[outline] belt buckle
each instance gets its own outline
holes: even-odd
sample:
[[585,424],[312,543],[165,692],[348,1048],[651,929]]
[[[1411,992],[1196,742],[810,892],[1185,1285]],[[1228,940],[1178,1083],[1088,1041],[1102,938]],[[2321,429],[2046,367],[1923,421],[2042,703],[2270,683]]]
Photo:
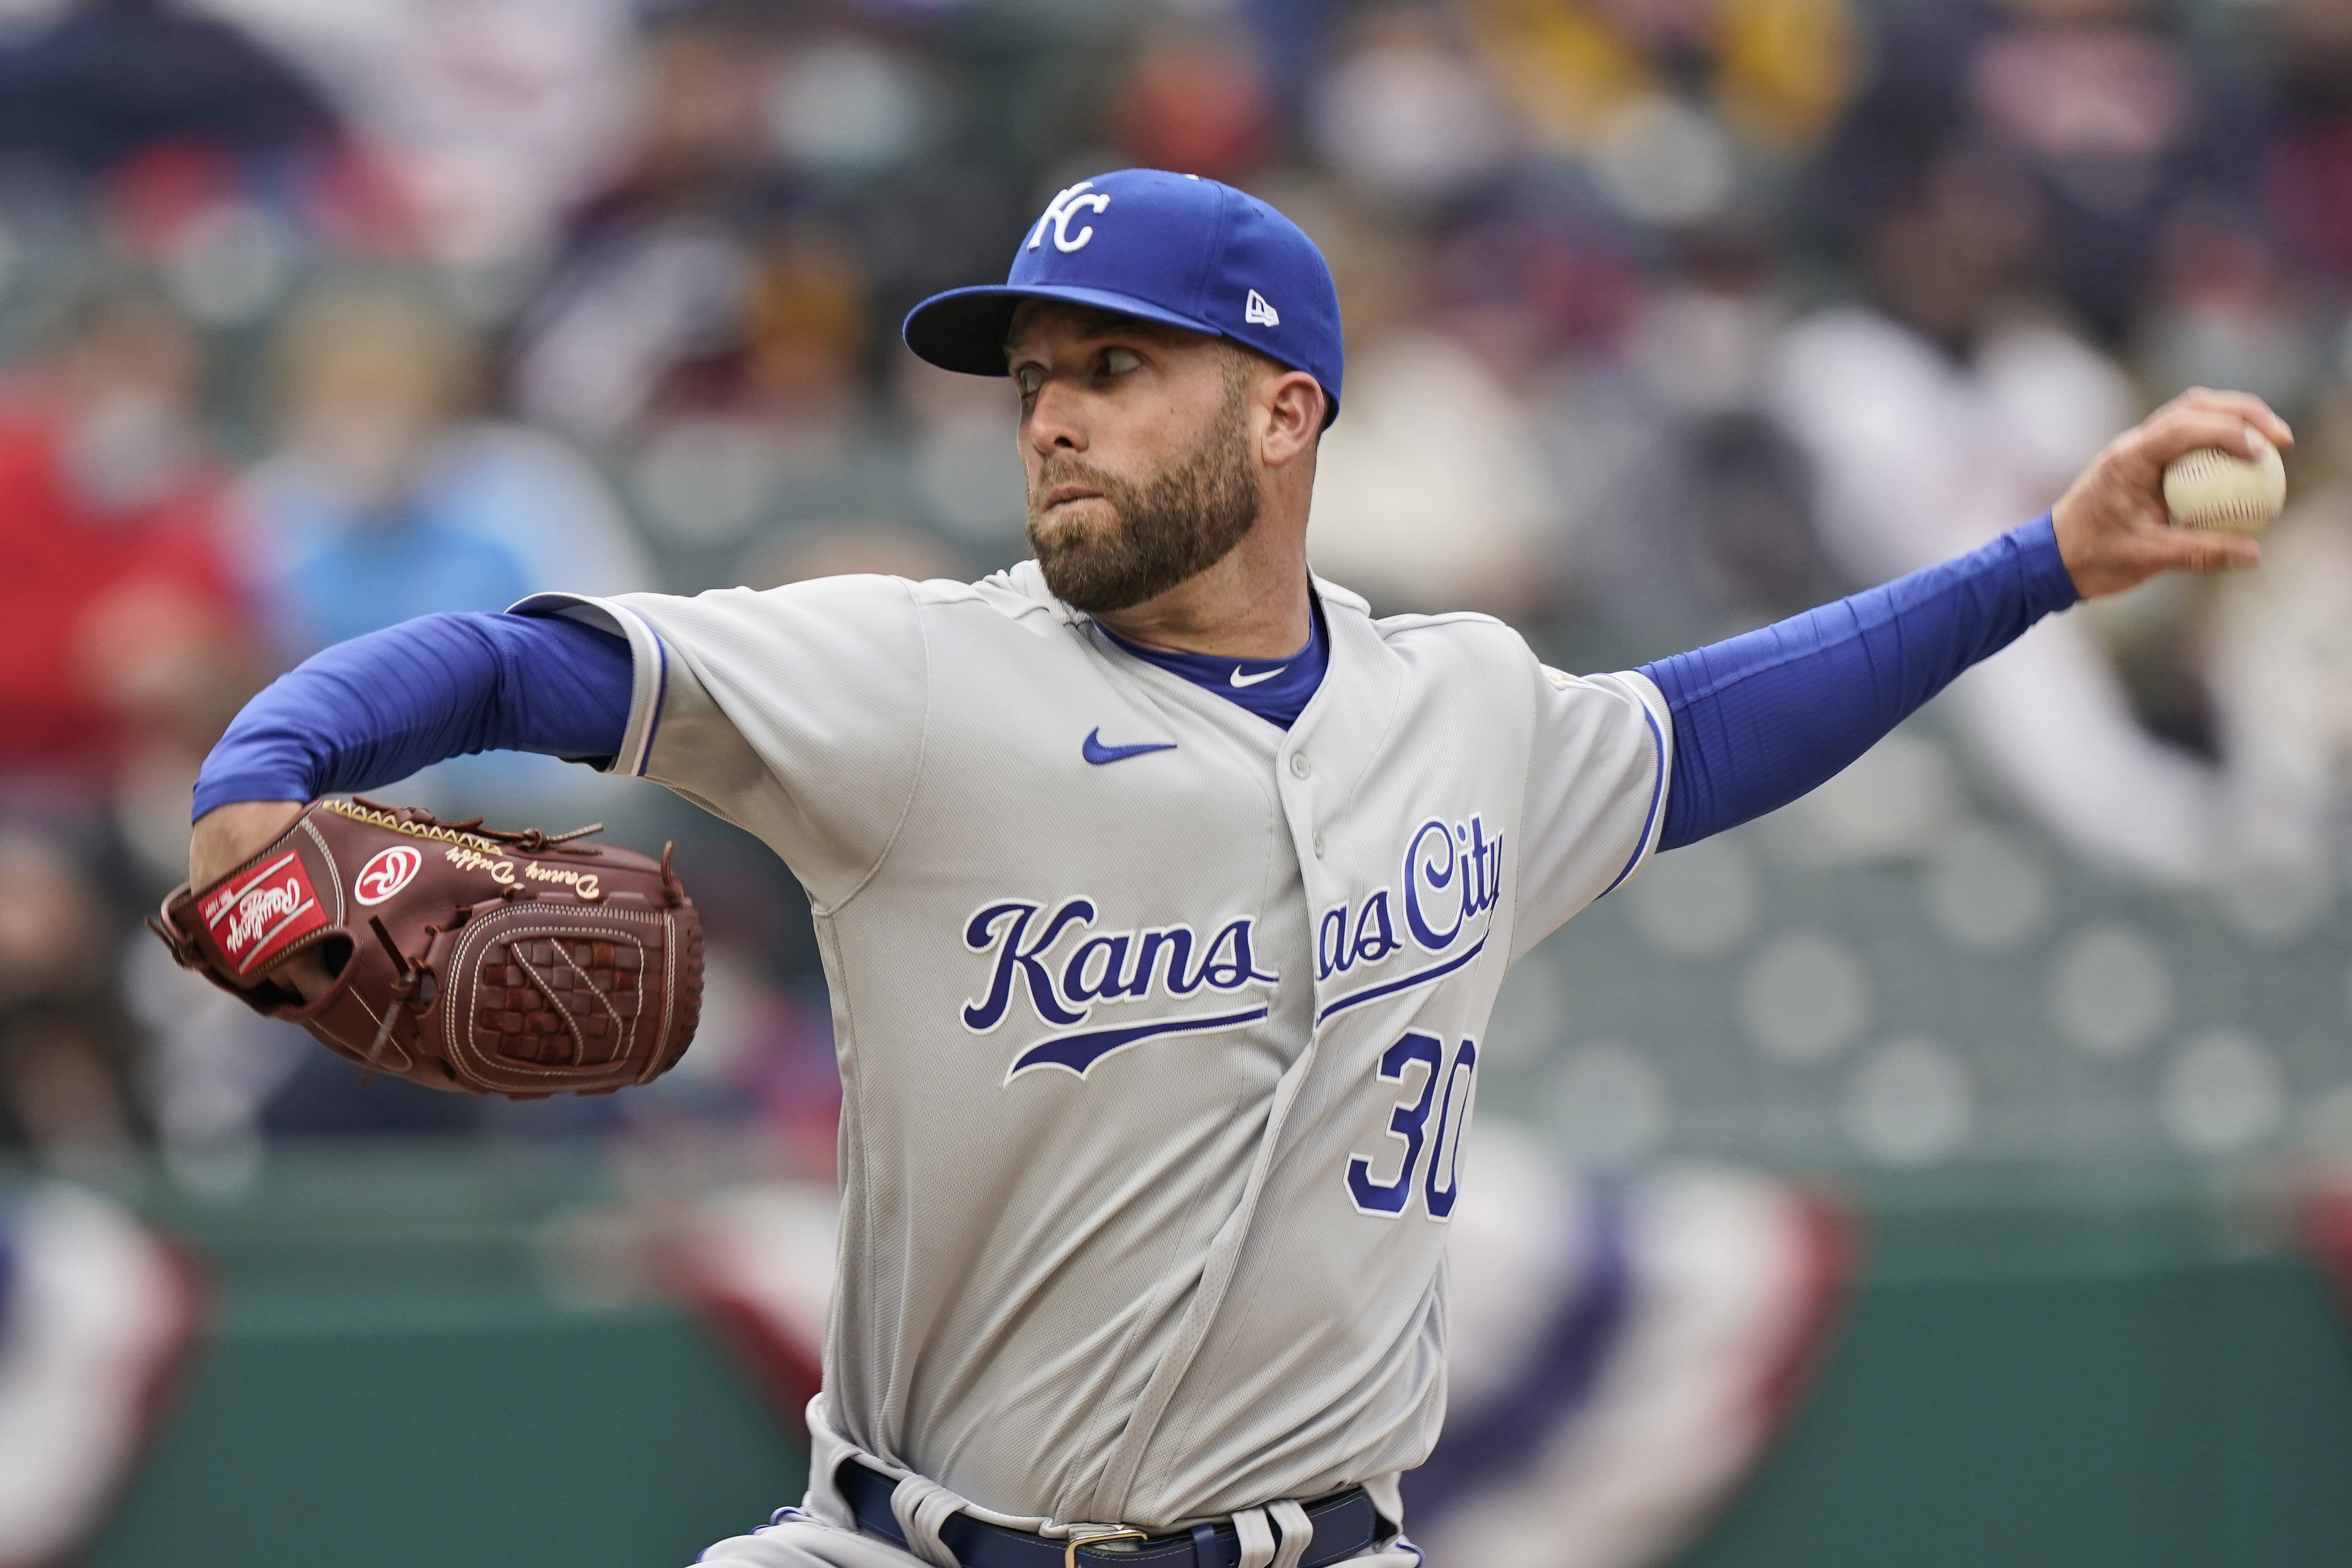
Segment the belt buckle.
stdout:
[[1078,1568],[1077,1553],[1082,1547],[1089,1547],[1108,1542],[1126,1540],[1143,1541],[1150,1539],[1146,1532],[1129,1527],[1118,1526],[1100,1528],[1092,1533],[1081,1535],[1076,1531],[1092,1527],[1075,1527],[1066,1545],[1064,1568]]

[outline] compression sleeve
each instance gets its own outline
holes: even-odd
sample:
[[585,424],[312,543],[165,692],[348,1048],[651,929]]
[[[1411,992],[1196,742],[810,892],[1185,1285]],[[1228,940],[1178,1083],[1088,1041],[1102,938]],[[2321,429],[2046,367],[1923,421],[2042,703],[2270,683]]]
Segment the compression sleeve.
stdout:
[[1753,632],[1643,667],[1670,703],[1675,740],[1668,812],[1659,848],[1675,848],[1743,823],[1794,800],[1843,769],[1972,664],[2004,647],[2041,616],[2073,605],[2079,596],[2060,556],[2052,519],[2047,513],[1979,551]]
[[244,708],[206,759],[194,791],[196,818],[224,804],[252,800],[307,802],[326,794],[363,789],[395,781],[436,762],[483,750],[517,750],[604,764],[620,749],[634,689],[632,655],[625,640],[570,620],[488,612],[426,616],[329,647],[275,681]]

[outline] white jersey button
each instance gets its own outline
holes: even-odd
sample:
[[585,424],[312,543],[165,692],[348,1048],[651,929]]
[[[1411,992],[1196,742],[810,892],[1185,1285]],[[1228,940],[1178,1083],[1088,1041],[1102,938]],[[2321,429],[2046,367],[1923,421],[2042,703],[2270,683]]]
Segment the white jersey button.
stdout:
[[1303,780],[1308,776],[1311,771],[1311,767],[1307,758],[1303,752],[1294,752],[1290,757],[1289,767],[1294,777]]
[[1320,833],[1316,833],[1312,838],[1312,850],[1315,857],[1318,858],[1323,858],[1325,852],[1324,842]]

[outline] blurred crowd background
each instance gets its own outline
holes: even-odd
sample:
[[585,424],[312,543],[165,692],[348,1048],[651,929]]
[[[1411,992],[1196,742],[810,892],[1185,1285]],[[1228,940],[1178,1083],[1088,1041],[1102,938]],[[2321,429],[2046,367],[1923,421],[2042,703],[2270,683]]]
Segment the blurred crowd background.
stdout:
[[1332,261],[1349,329],[1348,411],[1324,442],[1310,554],[1386,609],[1491,609],[1564,668],[1616,668],[1746,628],[1965,550],[2039,512],[2109,437],[2190,384],[2254,390],[2298,423],[2291,510],[2259,574],[2161,584],[2042,626],[1803,806],[1660,862],[1522,965],[1495,1026],[1502,1107],[1588,1163],[1707,1154],[1788,1166],[2228,1157],[2352,1137],[2352,994],[2342,829],[2352,731],[2352,6],[2332,0],[0,0],[0,1131],[50,1166],[89,1172],[152,1147],[190,1184],[234,1188],[270,1139],[394,1131],[613,1139],[619,1151],[829,1169],[836,1087],[805,901],[772,856],[653,790],[534,759],[474,759],[388,793],[507,822],[675,837],[715,943],[702,1040],[662,1086],[594,1104],[485,1105],[373,1083],[177,973],[137,921],[184,871],[188,792],[201,756],[247,695],[320,646],[429,610],[494,609],[532,591],[767,585],[840,571],[971,576],[1025,554],[1008,391],[915,363],[897,323],[929,291],[995,278],[1052,193],[1104,168],[1150,164],[1236,182],[1297,218]]

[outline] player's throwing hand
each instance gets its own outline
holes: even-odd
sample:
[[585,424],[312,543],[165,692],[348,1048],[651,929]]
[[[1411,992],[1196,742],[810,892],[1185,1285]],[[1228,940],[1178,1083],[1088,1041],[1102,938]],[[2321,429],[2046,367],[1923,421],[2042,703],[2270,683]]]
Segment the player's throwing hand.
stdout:
[[2191,451],[2210,447],[2245,458],[2259,458],[2264,444],[2284,448],[2294,446],[2293,431],[2263,401],[2251,395],[2196,388],[2180,395],[2108,445],[2053,509],[2056,536],[2063,563],[2083,598],[2118,593],[2168,570],[2210,573],[2260,563],[2260,545],[2243,535],[2173,527],[2162,490],[2165,466]]

